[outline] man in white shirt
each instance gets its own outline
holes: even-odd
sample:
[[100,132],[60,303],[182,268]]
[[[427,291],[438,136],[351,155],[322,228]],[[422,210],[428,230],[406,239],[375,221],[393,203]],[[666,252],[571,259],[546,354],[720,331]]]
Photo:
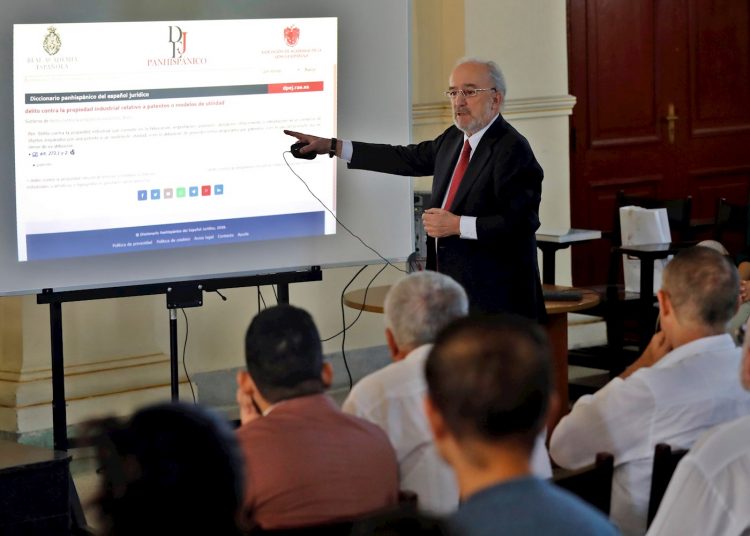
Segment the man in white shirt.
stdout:
[[656,334],[642,356],[620,375],[595,394],[582,397],[556,427],[551,437],[550,453],[554,461],[566,468],[576,468],[593,462],[596,452],[607,451],[615,456],[611,517],[626,535],[645,534],[654,446],[662,441],[678,448],[690,448],[702,432],[713,426],[750,413],[750,396],[743,391],[737,377],[741,353],[724,329],[738,307],[739,281],[735,267],[716,251],[702,247],[693,247],[678,254],[664,269],[662,288],[658,293],[662,331]]
[[[698,440],[679,464],[648,533],[649,536],[696,534],[738,536],[750,533],[750,431],[750,415],[716,427],[709,431]],[[746,390],[750,390],[750,337],[745,337],[740,378]]]
[[[384,307],[387,343],[394,363],[364,378],[356,384],[344,403],[343,410],[379,425],[385,430],[396,451],[399,467],[401,489],[417,492],[420,508],[439,514],[450,513],[458,507],[458,488],[453,472],[437,453],[423,408],[427,388],[424,376],[424,363],[438,332],[453,320],[466,315],[468,311],[468,299],[462,287],[448,276],[432,271],[411,274],[394,285],[386,296]],[[541,434],[538,439],[532,464],[535,474],[542,477],[551,477],[550,461]]]

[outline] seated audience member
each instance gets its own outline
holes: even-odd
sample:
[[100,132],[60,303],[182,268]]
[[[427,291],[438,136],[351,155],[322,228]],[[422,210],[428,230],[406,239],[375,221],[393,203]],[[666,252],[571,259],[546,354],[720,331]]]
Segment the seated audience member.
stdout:
[[[648,532],[649,536],[685,535],[689,534],[739,536],[750,533],[750,435],[750,414],[711,429],[698,440],[679,464],[671,480],[658,512]],[[750,337],[746,336],[742,352],[742,363],[740,371],[741,382],[746,390],[750,390]]]
[[266,529],[297,527],[352,519],[398,503],[398,468],[393,448],[382,430],[369,422],[343,413],[323,391],[331,383],[332,371],[330,363],[324,363],[319,335],[312,319],[304,310],[287,305],[280,305],[260,312],[248,327],[245,341],[247,371],[238,372],[238,397],[242,424],[237,433],[245,457],[246,471],[245,509],[250,525],[256,524]]
[[100,512],[103,534],[118,535],[157,534],[212,534],[221,535],[240,534],[237,528],[243,492],[243,475],[242,460],[235,436],[225,421],[202,407],[177,403],[166,403],[141,409],[128,420],[106,419],[91,423],[88,427],[98,451],[102,487],[95,501]]
[[723,244],[715,240],[702,240],[695,245],[708,248],[716,251],[722,255],[729,257],[730,255],[726,248],[725,248]]
[[[411,274],[394,285],[386,296],[384,307],[387,343],[394,363],[362,379],[356,384],[343,405],[344,411],[369,420],[384,429],[395,448],[399,464],[401,488],[417,493],[419,508],[435,513],[446,514],[458,508],[458,487],[453,472],[437,453],[424,411],[424,400],[427,390],[424,374],[424,363],[438,332],[452,321],[468,314],[468,299],[462,287],[450,277],[433,271],[425,271]],[[531,469],[538,477],[551,477],[551,466],[542,433],[538,437]]]
[[738,305],[738,274],[732,263],[713,249],[694,247],[679,253],[664,269],[662,287],[658,295],[662,331],[656,333],[642,355],[620,375],[595,394],[581,397],[552,433],[549,454],[562,467],[574,469],[593,462],[596,452],[606,451],[613,454],[615,462],[611,516],[625,534],[633,535],[645,533],[654,447],[661,441],[677,448],[690,448],[699,435],[708,428],[750,413],[750,396],[743,391],[736,375],[740,361],[740,351],[725,330]]
[[511,316],[460,319],[447,327],[438,337],[425,363],[428,394],[425,406],[438,450],[455,471],[462,501],[457,512],[449,520],[456,534],[470,536],[506,534],[519,535],[539,535],[548,534],[577,536],[617,534],[616,530],[603,515],[571,494],[531,474],[530,460],[536,439],[544,426],[552,398],[551,358],[549,345],[542,329],[529,320]]
[[[744,267],[739,268],[740,280],[740,305],[738,310],[727,325],[727,331],[733,338],[739,347],[741,344],[737,338],[739,329],[744,326],[750,315],[750,281],[746,280],[750,275],[750,263],[746,262]],[[695,245],[711,248],[715,250],[731,259],[731,256],[725,247],[720,242],[713,240],[704,240]]]

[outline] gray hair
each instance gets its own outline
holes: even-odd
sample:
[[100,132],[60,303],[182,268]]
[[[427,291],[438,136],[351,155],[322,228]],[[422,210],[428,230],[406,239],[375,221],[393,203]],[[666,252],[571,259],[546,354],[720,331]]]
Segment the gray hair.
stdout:
[[424,271],[411,274],[392,286],[385,299],[384,308],[386,326],[392,333],[399,347],[415,347],[433,342],[441,329],[454,320],[468,314],[468,298],[462,286],[450,277],[433,271]]
[[490,76],[493,81],[494,86],[502,96],[504,102],[507,90],[505,79],[501,69],[496,62],[475,57],[465,57],[458,60],[455,65],[454,69],[459,66],[468,63],[478,63],[487,67]]
[[738,271],[728,259],[713,249],[701,246],[695,246],[679,252],[666,266],[663,273],[662,290],[667,292],[678,317],[684,316],[701,325],[724,331],[727,324],[736,312],[739,294],[739,278]]

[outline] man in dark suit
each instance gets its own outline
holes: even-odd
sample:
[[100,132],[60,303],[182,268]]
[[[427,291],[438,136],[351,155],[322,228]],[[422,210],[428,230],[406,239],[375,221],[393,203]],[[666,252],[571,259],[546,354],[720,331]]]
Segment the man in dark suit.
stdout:
[[459,62],[451,74],[447,94],[451,101],[455,124],[434,140],[406,146],[397,146],[328,139],[290,131],[285,132],[308,144],[300,151],[339,156],[349,162],[349,167],[410,176],[434,175],[430,208],[424,212],[423,221],[428,237],[427,268],[449,275],[463,285],[468,294],[472,311],[488,313],[506,311],[537,319],[544,319],[544,303],[538,270],[535,233],[539,226],[538,214],[543,173],[526,139],[505,121],[500,113],[505,94],[505,82],[502,73],[494,62],[466,58]]

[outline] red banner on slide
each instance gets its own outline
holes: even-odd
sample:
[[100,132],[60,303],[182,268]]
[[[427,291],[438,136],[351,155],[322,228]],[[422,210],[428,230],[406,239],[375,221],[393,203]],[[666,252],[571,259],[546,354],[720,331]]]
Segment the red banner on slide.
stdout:
[[315,81],[313,82],[298,82],[292,83],[270,84],[268,86],[268,93],[293,93],[298,92],[323,91],[323,81]]

